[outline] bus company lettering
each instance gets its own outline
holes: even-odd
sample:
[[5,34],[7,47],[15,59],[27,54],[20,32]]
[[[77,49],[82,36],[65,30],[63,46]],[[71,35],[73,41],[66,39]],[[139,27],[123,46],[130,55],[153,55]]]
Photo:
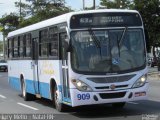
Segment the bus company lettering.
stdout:
[[124,21],[122,17],[120,16],[111,16],[113,17],[109,16],[107,17],[102,17],[101,21],[100,19],[101,23],[123,23]]
[[53,64],[48,61],[44,61],[43,63],[42,61],[42,68],[41,66],[42,70],[41,68],[42,74],[50,75],[53,75],[54,74],[53,65]]

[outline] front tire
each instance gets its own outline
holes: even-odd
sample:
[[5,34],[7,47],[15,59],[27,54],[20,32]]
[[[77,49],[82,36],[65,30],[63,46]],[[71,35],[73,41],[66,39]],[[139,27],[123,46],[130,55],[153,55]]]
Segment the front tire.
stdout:
[[61,103],[61,101],[59,99],[59,93],[56,85],[55,84],[54,91],[54,97],[53,101],[56,109],[60,112],[64,112],[65,111],[65,107],[63,103]]

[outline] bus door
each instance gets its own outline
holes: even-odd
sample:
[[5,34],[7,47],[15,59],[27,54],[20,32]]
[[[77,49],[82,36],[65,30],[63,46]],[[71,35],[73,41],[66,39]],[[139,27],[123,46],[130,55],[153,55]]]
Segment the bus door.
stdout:
[[32,38],[32,54],[33,52],[32,57],[32,62],[33,76],[33,83],[35,91],[35,94],[39,94],[39,85],[38,70],[38,49],[39,51],[38,46],[38,38]]
[[62,83],[63,89],[62,87],[63,93],[62,91],[63,95],[63,100],[66,102],[70,102],[70,97],[69,84],[69,80],[68,65],[68,57],[67,59],[68,55],[67,57],[67,51],[65,45],[66,45],[65,41],[66,42],[65,40],[67,36],[67,34],[65,31],[64,33],[60,33],[61,48],[62,63],[62,77],[63,75],[62,80],[63,80]]

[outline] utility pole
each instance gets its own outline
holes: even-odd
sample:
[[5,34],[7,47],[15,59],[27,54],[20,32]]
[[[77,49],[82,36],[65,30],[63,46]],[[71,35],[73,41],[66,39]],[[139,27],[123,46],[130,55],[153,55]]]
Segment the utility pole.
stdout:
[[85,10],[85,0],[83,0],[83,10]]
[[19,7],[20,11],[19,9],[20,13],[18,14],[20,14],[20,18],[19,21],[21,21],[22,15],[22,11],[21,4],[21,0],[20,1],[20,9]]
[[93,9],[96,9],[96,5],[95,0],[93,0]]
[[[96,4],[95,0],[93,0],[93,9],[96,9]],[[83,0],[83,10],[85,10],[85,0]]]

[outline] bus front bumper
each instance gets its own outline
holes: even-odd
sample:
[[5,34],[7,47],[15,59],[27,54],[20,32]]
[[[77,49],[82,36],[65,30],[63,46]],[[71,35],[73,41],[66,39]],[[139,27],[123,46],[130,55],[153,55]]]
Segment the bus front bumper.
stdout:
[[104,104],[109,103],[127,102],[132,101],[142,100],[146,100],[148,97],[148,89],[149,85],[147,82],[143,87],[130,89],[121,90],[113,91],[94,92],[83,92],[76,89],[70,89],[71,95],[72,107],[86,105]]

